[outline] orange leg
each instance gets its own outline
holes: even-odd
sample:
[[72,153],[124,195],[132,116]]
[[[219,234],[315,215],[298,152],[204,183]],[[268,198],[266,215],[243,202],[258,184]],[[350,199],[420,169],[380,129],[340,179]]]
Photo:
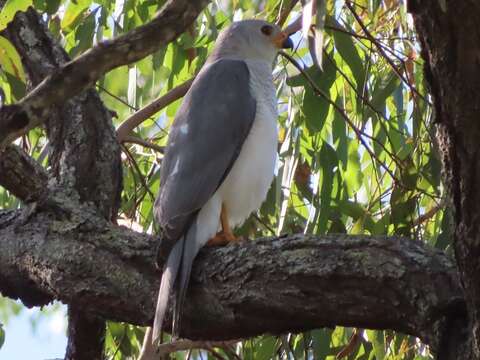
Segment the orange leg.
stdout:
[[206,244],[210,246],[221,245],[225,245],[233,241],[237,241],[241,239],[236,237],[235,237],[229,225],[228,220],[228,215],[226,207],[222,202],[222,207],[220,216],[220,220],[222,228],[222,231],[219,232],[212,238]]

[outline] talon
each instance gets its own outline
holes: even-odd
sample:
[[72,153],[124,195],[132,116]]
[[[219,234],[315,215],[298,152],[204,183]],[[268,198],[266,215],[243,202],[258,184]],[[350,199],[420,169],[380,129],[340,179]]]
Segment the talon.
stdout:
[[230,236],[222,231],[220,231],[206,243],[206,246],[223,246],[232,243],[240,242],[245,240],[245,238],[241,236],[240,237]]
[[208,240],[208,241],[206,244],[206,246],[222,246],[228,244],[229,240],[228,240],[223,232],[222,230],[222,232],[218,232],[215,236]]
[[219,232],[205,244],[208,246],[217,246],[226,245],[232,242],[237,242],[245,239],[242,237],[236,237],[232,232],[228,222],[228,216],[227,209],[223,203],[220,216],[220,220],[222,228],[222,231]]

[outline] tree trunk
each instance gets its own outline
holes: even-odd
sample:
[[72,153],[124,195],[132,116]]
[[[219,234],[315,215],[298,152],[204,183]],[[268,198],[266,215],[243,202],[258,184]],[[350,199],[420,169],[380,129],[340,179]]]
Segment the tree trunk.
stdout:
[[[55,181],[48,182],[50,189],[72,197],[79,197],[82,202],[92,202],[103,217],[107,219],[115,219],[120,201],[121,177],[120,147],[116,139],[110,113],[103,105],[97,94],[92,89],[87,91],[67,101],[63,106],[50,108],[47,129],[50,151],[49,160]],[[14,45],[21,56],[31,87],[35,86],[61,66],[70,60],[65,52],[50,36],[39,15],[32,8],[24,13],[18,12],[4,33]],[[65,359],[71,360],[102,359],[105,328],[105,321],[90,314],[85,314],[81,308],[71,304],[68,313],[68,343]],[[21,29],[28,28],[28,34]]]
[[105,321],[97,317],[85,313],[82,307],[78,307],[74,304],[70,304],[68,308],[68,318],[69,320],[67,332],[68,340],[65,360],[99,360],[103,358],[103,347],[105,336]]
[[434,104],[434,120],[443,161],[445,182],[454,212],[455,229],[454,238],[455,253],[467,302],[468,316],[461,316],[452,324],[450,332],[445,335],[439,358],[444,359],[480,359],[480,276],[479,260],[480,256],[480,192],[477,187],[480,179],[480,3],[476,0],[462,0],[428,1],[410,0],[408,9],[413,15],[416,27],[422,46],[422,56],[425,61],[425,75],[430,88]]

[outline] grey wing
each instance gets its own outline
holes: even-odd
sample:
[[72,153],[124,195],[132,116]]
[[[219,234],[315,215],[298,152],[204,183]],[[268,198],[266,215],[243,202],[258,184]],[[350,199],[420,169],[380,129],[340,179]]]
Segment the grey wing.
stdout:
[[177,113],[174,123],[171,129],[165,155],[162,161],[160,191],[155,203],[155,217],[162,229],[164,239],[170,241],[170,247],[184,234],[198,210],[203,206],[219,187],[233,165],[250,130],[255,117],[256,103],[250,91],[250,76],[248,67],[244,61],[223,59],[205,66],[194,81]]

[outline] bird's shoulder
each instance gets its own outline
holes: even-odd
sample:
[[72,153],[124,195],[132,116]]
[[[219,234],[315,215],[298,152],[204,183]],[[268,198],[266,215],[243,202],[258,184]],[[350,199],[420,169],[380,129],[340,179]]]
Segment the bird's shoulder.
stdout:
[[248,84],[251,75],[249,67],[246,61],[235,59],[218,59],[211,62],[207,62],[201,70],[196,78],[192,87],[192,92],[194,92],[197,86],[202,84],[208,84],[213,86],[226,88],[237,85]]

